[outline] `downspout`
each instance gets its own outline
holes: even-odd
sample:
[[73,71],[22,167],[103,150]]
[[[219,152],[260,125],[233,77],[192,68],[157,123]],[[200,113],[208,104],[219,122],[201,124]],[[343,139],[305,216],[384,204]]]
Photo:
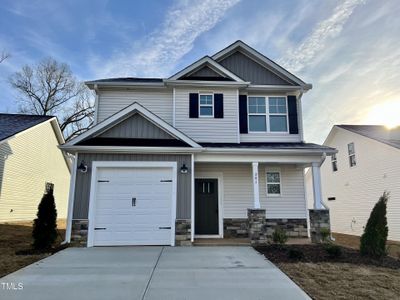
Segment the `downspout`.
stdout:
[[99,94],[98,85],[96,84],[94,85],[95,97],[95,106],[94,110],[95,108],[94,115],[94,125],[96,125],[98,120],[98,110],[99,98]]
[[77,152],[74,157],[70,158],[73,160],[73,167],[70,180],[69,196],[68,201],[68,206],[67,221],[66,228],[65,239],[61,244],[63,245],[69,243],[70,243],[71,239],[72,227],[72,220],[75,192],[75,186],[78,156]]

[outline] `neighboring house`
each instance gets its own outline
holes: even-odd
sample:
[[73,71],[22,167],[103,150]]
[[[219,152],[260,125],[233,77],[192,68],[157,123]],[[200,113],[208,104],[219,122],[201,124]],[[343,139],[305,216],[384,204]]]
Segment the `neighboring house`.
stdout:
[[[62,149],[76,156],[72,176],[67,238],[92,246],[101,245],[116,245],[189,244],[196,238],[248,237],[248,209],[266,209],[266,216],[261,220],[272,228],[278,225],[285,228],[291,237],[307,237],[307,207],[304,184],[304,168],[314,165],[317,177],[322,158],[336,151],[328,147],[303,142],[301,97],[312,85],[307,84],[243,42],[237,41],[211,57],[205,56],[169,78],[112,78],[86,82],[87,86],[96,92],[96,124],[88,131],[64,145]],[[316,202],[320,201],[317,184]]]
[[[391,192],[387,207],[387,216],[389,231],[388,240],[400,241],[400,127],[388,130],[385,126],[363,125],[336,125],[331,130],[324,145],[338,149],[338,153],[325,161],[321,167],[323,202],[330,211],[332,232],[360,236],[375,204],[384,191]],[[313,201],[310,191],[312,184],[311,174],[306,173],[309,204]]]
[[0,114],[0,222],[29,221],[35,219],[39,203],[46,189],[53,186],[56,203],[56,207],[59,219],[66,219],[70,176],[70,167],[67,159],[58,146],[65,143],[56,118],[49,116],[26,115],[16,114]]

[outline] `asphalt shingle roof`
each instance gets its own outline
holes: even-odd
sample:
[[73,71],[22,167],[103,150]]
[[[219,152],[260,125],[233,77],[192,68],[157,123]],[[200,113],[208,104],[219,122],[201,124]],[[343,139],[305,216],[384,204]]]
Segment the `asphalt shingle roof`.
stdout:
[[145,83],[156,83],[163,82],[163,79],[161,78],[148,78],[128,77],[122,77],[120,78],[108,78],[89,81],[91,83],[101,83],[105,82],[110,83],[108,82],[119,83],[123,82],[126,83],[132,82]]
[[378,141],[400,149],[400,126],[390,129],[382,125],[336,125],[339,127],[361,135]]
[[209,148],[228,148],[251,149],[292,149],[315,150],[321,150],[334,151],[334,149],[330,147],[316,144],[312,143],[282,143],[266,142],[262,143],[258,142],[243,142],[239,144],[237,143],[199,143],[201,146]]
[[10,137],[29,128],[48,120],[54,117],[52,116],[42,116],[34,115],[12,114],[8,114],[0,113],[0,141],[1,141]]

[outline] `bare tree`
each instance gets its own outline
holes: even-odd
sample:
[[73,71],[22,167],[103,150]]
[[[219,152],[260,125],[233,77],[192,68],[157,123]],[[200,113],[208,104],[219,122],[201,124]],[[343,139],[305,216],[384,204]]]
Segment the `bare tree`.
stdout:
[[1,63],[5,60],[11,56],[10,53],[6,52],[7,51],[2,51],[0,54],[0,63]]
[[21,71],[14,73],[10,78],[11,86],[15,88],[19,93],[20,97],[16,99],[20,112],[39,115],[52,115],[57,116],[60,123],[60,127],[67,141],[87,130],[93,123],[94,108],[92,93],[86,88],[84,84],[77,81],[67,64],[60,63],[50,57],[41,61],[35,66],[24,66]]

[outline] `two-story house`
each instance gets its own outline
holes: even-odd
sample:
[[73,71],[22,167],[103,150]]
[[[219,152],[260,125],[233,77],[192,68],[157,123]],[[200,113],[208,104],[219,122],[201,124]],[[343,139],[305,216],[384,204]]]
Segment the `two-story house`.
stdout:
[[[323,145],[336,148],[339,152],[325,161],[321,167],[321,176],[323,203],[330,211],[332,232],[360,237],[361,236],[374,206],[384,191],[388,191],[390,196],[387,204],[388,240],[400,242],[400,127],[389,129],[382,125],[334,125]],[[308,200],[312,204],[312,174],[307,172],[306,177]]]
[[301,96],[312,87],[240,40],[213,55],[204,57],[168,78],[111,78],[86,82],[87,86],[96,92],[96,125],[80,136],[64,145],[62,149],[75,155],[75,163],[71,186],[67,239],[80,241],[88,246],[105,245],[164,245],[189,244],[197,238],[247,237],[249,233],[248,218],[249,209],[264,211],[263,224],[270,227],[281,226],[293,237],[306,237],[308,212],[304,184],[304,168],[312,166],[314,173],[316,207],[320,208],[321,197],[319,167],[325,156],[336,152],[332,148],[303,142]]

